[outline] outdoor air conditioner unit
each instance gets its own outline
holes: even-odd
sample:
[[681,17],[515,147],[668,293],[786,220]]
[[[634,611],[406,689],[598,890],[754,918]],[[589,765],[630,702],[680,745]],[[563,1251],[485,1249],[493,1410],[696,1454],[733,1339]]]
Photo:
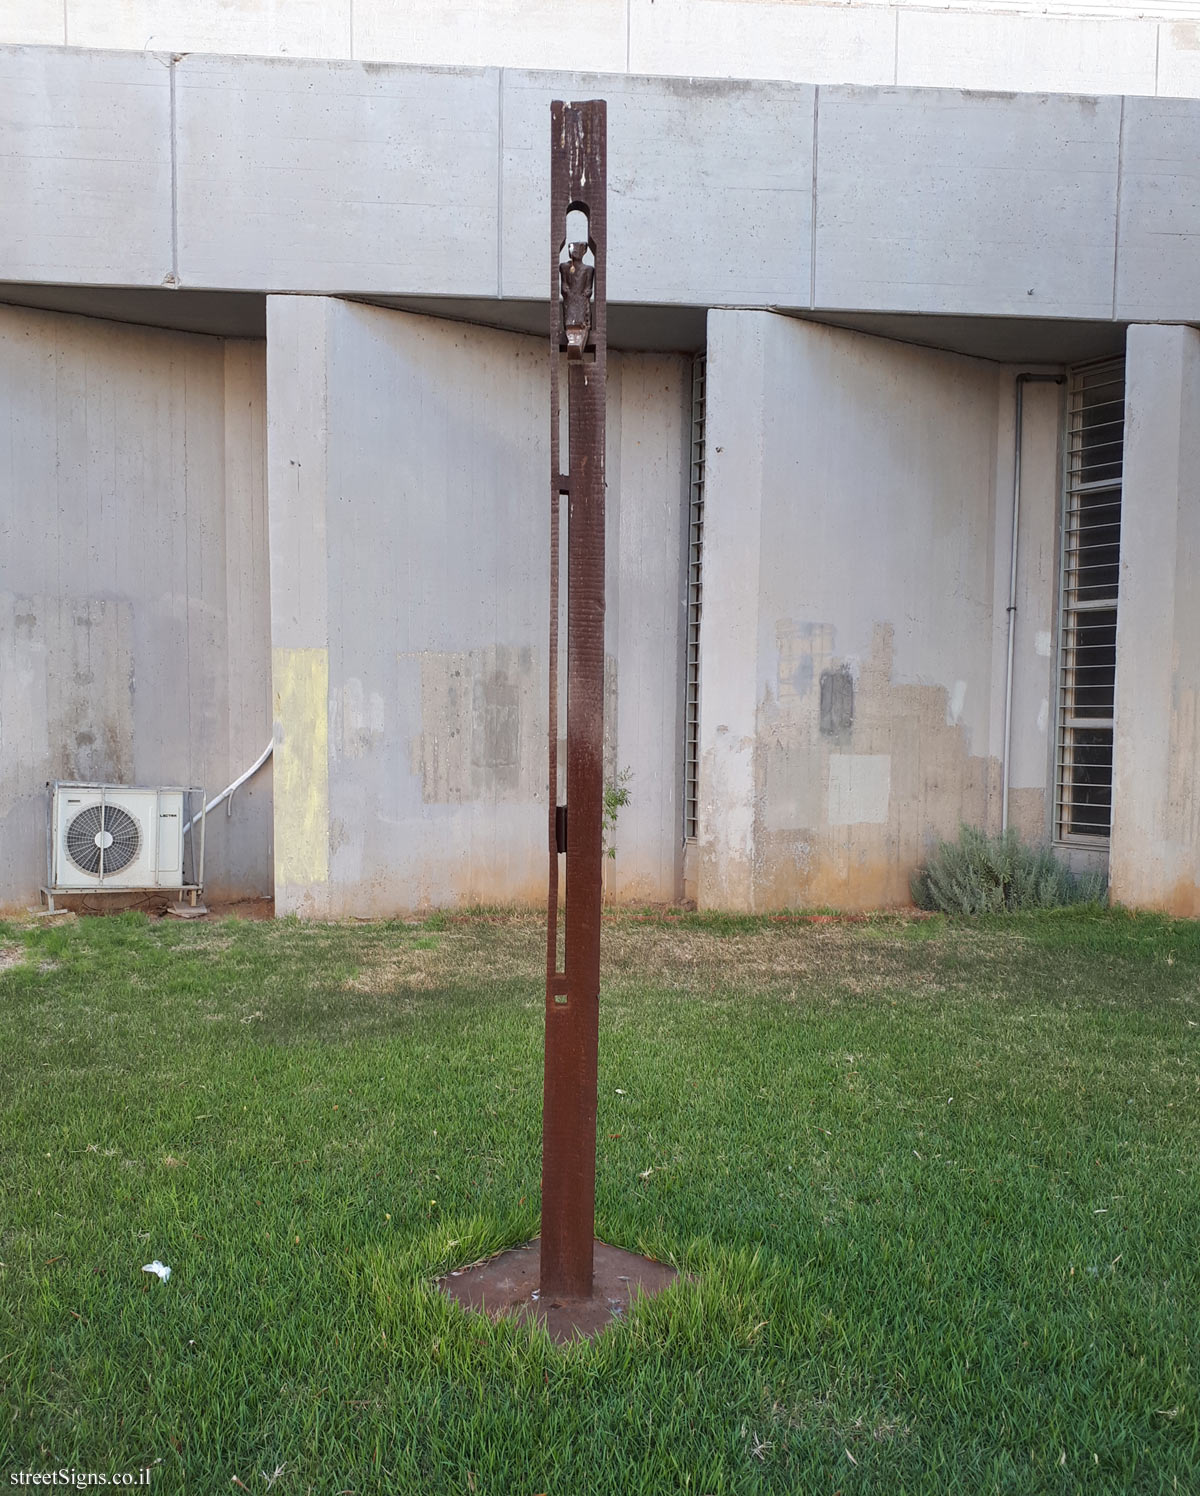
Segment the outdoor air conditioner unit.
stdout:
[[177,787],[147,788],[116,785],[55,782],[51,787],[48,845],[48,898],[53,909],[52,894],[105,891],[175,889],[181,893],[199,888],[199,876],[193,883],[186,880],[185,847],[190,824],[186,810],[195,790]]

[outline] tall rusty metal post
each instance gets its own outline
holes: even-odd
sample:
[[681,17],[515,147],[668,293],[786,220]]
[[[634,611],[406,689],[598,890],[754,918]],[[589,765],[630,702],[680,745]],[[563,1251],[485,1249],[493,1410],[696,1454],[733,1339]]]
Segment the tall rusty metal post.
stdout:
[[[450,1298],[471,1309],[534,1316],[558,1342],[598,1333],[642,1296],[658,1293],[677,1278],[675,1268],[594,1238],[602,857],[605,565],[606,222],[606,105],[603,100],[571,104],[555,101],[551,107],[550,350],[550,532],[548,912],[547,926],[541,1239],[444,1275],[437,1282]],[[566,795],[564,804],[559,781],[560,557],[566,549]],[[562,858],[566,864],[564,954],[559,962],[559,890]],[[560,420],[567,416],[567,463],[562,462]]]
[[[551,361],[551,601],[549,655],[549,870],[540,1271],[541,1295],[585,1299],[592,1295],[596,1137],[602,847],[605,562],[606,226],[606,102],[554,103],[551,107],[550,357]],[[558,802],[560,503],[567,498],[567,602],[566,805]],[[568,465],[563,471],[560,448],[560,377],[564,354],[567,367]],[[558,965],[559,857],[566,853],[565,951],[562,969]],[[586,238],[568,237],[568,214],[586,218]]]

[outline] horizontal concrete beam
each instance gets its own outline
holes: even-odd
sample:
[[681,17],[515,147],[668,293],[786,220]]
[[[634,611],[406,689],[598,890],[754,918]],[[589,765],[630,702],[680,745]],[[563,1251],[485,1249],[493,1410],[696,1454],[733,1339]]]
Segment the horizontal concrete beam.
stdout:
[[609,99],[611,298],[633,305],[739,305],[801,311],[1103,320],[1200,320],[1200,101],[859,87],[184,55],[0,47],[0,178],[7,209],[0,227],[0,281],[214,290],[539,300],[544,296],[548,103],[553,97]]
[[1121,106],[1120,98],[978,94],[951,89],[821,89],[817,162],[814,306],[954,313],[968,306],[973,314],[1096,318],[1112,316]]
[[0,49],[0,275],[3,279],[69,283],[158,285],[170,282],[173,269],[172,218],[172,76],[169,58],[154,55],[29,47]]
[[172,0],[0,0],[0,42],[244,55],[251,54],[442,65],[601,70],[612,73],[777,79],[814,83],[990,88],[1082,93],[1196,95],[1200,81],[1197,10],[1193,0],[949,0],[812,0],[782,4],[775,0],[510,0],[473,5],[457,0],[289,0]]
[[1195,321],[1200,313],[1200,144],[1198,137],[1200,104],[1193,100],[1131,98],[1124,101],[1120,211],[1115,300],[1116,316],[1133,321]]
[[810,86],[576,74],[506,72],[503,76],[502,233],[503,296],[546,296],[545,242],[548,219],[549,102],[554,98],[607,98],[608,107],[609,197],[608,222],[608,295],[614,300],[672,303],[750,302],[808,306],[811,286],[811,211],[815,89]]
[[497,287],[497,185],[499,73],[494,70],[385,68],[363,63],[277,61],[188,56],[175,66],[180,279],[188,285],[279,291],[344,290],[434,292],[451,283],[465,294],[494,294]]

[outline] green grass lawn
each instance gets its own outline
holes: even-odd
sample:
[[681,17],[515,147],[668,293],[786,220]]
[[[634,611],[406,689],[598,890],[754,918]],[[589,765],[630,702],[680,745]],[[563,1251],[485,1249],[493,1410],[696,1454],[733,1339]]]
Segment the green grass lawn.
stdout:
[[[1200,926],[1091,910],[978,922],[890,918],[845,925],[694,917],[608,920],[602,1002],[597,1227],[606,1240],[673,1261],[689,1276],[595,1342],[558,1349],[530,1326],[473,1319],[429,1288],[430,1276],[535,1234],[540,1173],[541,923],[528,915],[433,919],[420,926],[153,922],[137,915],[0,928],[0,1484],[18,1470],[136,1471],[149,1465],[155,1492],[694,1493],[1200,1492],[1197,1350],[1200,1310]],[[173,1269],[166,1284],[140,1270],[156,1257]]]

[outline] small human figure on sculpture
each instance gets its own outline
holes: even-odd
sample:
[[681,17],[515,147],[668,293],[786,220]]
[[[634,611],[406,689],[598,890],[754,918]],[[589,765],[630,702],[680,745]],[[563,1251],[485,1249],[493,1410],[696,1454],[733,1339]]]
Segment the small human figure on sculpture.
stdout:
[[572,360],[581,360],[588,340],[591,322],[591,305],[595,268],[583,262],[588,246],[586,242],[572,242],[567,245],[568,260],[560,266],[560,279],[568,358]]

